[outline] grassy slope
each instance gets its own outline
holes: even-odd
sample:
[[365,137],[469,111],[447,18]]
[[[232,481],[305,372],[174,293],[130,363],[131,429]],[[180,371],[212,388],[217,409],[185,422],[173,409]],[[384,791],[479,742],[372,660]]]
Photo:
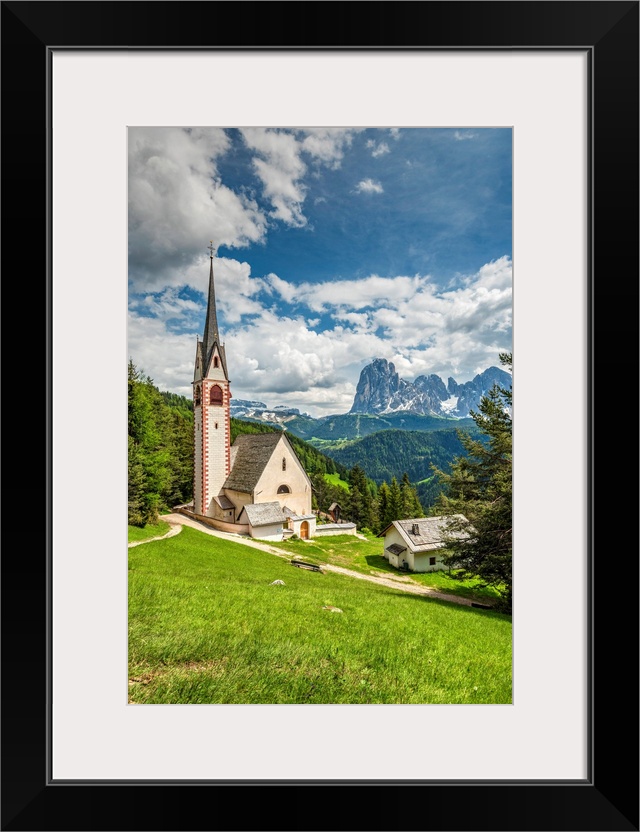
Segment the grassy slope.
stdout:
[[[317,537],[307,541],[290,539],[285,542],[269,544],[285,552],[289,552],[311,563],[328,563],[371,575],[384,574],[399,577],[400,573],[382,556],[383,540],[369,533],[364,540],[352,535],[338,535],[325,538]],[[439,591],[487,603],[498,596],[496,589],[482,587],[480,579],[468,579],[461,581],[447,571],[437,571],[425,573],[402,573],[403,578],[408,578],[419,585],[433,588]]]
[[148,524],[143,527],[128,526],[128,542],[134,542],[144,540],[148,540],[152,538],[166,534],[170,528],[169,524],[164,521],[160,520],[158,524],[152,525]]
[[324,473],[324,479],[331,484],[340,487],[344,490],[348,492],[350,491],[350,487],[348,482],[342,479],[338,473],[330,474]]
[[[297,570],[278,557],[186,528],[178,536],[129,549],[129,596],[130,701],[140,703],[289,703],[511,703],[511,619],[504,615],[421,598],[341,576]],[[324,604],[341,608],[342,614],[323,610]],[[270,585],[276,579],[285,580],[285,586]]]

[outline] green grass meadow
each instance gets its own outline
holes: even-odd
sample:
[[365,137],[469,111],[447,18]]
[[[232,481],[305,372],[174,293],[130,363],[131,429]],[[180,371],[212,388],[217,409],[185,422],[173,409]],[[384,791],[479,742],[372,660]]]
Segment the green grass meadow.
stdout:
[[148,524],[142,527],[128,525],[128,542],[136,542],[146,540],[166,534],[170,530],[170,526],[166,521],[159,520],[158,524]]
[[341,488],[347,492],[350,492],[350,488],[349,483],[341,478],[339,474],[336,473],[332,474],[325,473],[324,478],[327,482],[333,485]]
[[[143,704],[381,704],[512,703],[512,618],[503,614],[425,598],[340,575],[310,572],[292,567],[286,559],[185,527],[177,536],[129,548],[129,702]],[[342,612],[326,611],[323,606],[338,607]],[[278,578],[286,585],[271,585]],[[352,544],[365,543],[352,538]]]
[[424,587],[430,587],[441,592],[471,599],[483,603],[490,603],[498,597],[498,591],[491,587],[484,587],[481,580],[475,578],[462,581],[455,577],[456,572],[438,571],[423,573],[401,573],[388,562],[382,555],[384,540],[370,533],[362,536],[346,535],[336,535],[323,538],[317,537],[308,540],[290,539],[284,542],[269,544],[279,549],[285,554],[288,552],[311,563],[329,563],[369,575],[382,575],[386,577],[401,578],[403,582],[410,581]]

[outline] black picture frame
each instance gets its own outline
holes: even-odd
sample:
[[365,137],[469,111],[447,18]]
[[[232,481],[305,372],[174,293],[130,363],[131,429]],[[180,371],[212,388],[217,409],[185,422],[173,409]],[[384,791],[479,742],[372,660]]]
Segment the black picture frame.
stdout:
[[[637,392],[637,345],[627,343],[638,331],[638,2],[476,2],[2,2],[3,218],[3,288],[12,318],[23,308],[29,278],[28,337],[11,339],[10,370],[27,376],[8,418],[8,428],[27,451],[10,463],[5,500],[23,510],[10,516],[13,537],[2,558],[3,631],[2,636],[2,830],[324,830],[600,830],[638,830],[638,547],[634,524],[637,494],[629,507],[629,481],[636,482],[637,420],[634,394],[619,411],[611,398]],[[306,49],[582,49],[590,55],[591,111],[589,209],[591,232],[589,274],[589,582],[589,772],[585,782],[543,781],[404,782],[350,781],[229,783],[142,781],[57,783],[49,779],[50,750],[51,388],[51,239],[49,146],[50,130],[50,59],[53,49],[168,49],[179,48]],[[561,510],[560,484],[550,482],[551,494],[543,496],[541,510]],[[40,535],[34,536],[34,519],[40,520]],[[564,368],[559,344],[558,367]]]

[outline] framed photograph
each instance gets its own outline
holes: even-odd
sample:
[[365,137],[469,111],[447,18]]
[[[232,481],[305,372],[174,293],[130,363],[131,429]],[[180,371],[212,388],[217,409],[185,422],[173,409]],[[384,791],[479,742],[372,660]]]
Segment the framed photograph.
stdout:
[[[47,436],[39,452],[37,517],[45,519],[42,547],[4,547],[3,830],[228,829],[638,830],[637,631],[637,546],[626,529],[629,420],[638,418],[627,402],[632,363],[619,333],[638,332],[638,2],[356,3],[3,3],[5,290],[34,271],[17,260],[33,239],[39,240],[38,285],[27,297],[40,299],[26,363],[45,379],[45,408],[29,408],[23,438]],[[127,318],[131,205],[150,183],[128,181],[127,144],[132,131],[207,129],[229,138],[238,127],[291,135],[298,127],[317,142],[321,129],[357,131],[373,162],[392,155],[388,144],[404,131],[445,131],[462,145],[484,130],[511,135],[513,188],[514,534],[513,686],[512,700],[486,704],[188,704],[133,704],[122,687],[127,675],[126,443],[127,393],[123,380],[133,334],[148,347],[178,343]],[[304,198],[294,175],[262,168],[271,219],[301,224]],[[168,251],[174,230],[166,217],[149,231],[149,202],[135,220],[147,250]],[[385,185],[350,158],[353,187],[359,196],[376,197]],[[502,220],[491,200],[491,147],[473,163],[483,169],[490,223]],[[265,263],[273,296],[285,304],[289,287]],[[148,256],[137,263],[151,283],[167,262]],[[245,229],[251,235],[251,194],[239,181]],[[216,157],[210,150],[180,156],[194,170]],[[336,143],[313,150],[328,170],[335,161]],[[28,469],[17,502],[33,493],[32,464]],[[281,21],[288,16],[304,27],[285,37]],[[171,154],[157,154],[165,187]],[[430,179],[415,179],[418,188],[438,187],[435,168]],[[317,811],[339,799],[340,818]],[[188,305],[190,298],[164,295],[163,301]],[[356,304],[341,311],[355,327]],[[400,301],[411,302],[409,283],[399,289]]]

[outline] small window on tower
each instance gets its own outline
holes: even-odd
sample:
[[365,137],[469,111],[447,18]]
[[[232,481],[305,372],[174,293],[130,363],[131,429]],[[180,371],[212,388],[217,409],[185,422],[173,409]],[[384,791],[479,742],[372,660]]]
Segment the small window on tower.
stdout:
[[217,431],[218,427],[218,422],[215,422],[215,428]]
[[282,471],[286,471],[286,458],[282,458]]
[[201,403],[201,389],[199,385],[195,388],[194,400],[196,405],[200,405]]
[[214,385],[210,391],[210,404],[212,405],[221,406],[223,403],[223,394],[222,390],[218,385]]
[[278,487],[277,492],[278,494],[291,493],[291,489],[288,486],[283,484]]
[[218,368],[219,364],[219,360],[217,356],[215,356],[214,359],[213,364],[214,368]]

